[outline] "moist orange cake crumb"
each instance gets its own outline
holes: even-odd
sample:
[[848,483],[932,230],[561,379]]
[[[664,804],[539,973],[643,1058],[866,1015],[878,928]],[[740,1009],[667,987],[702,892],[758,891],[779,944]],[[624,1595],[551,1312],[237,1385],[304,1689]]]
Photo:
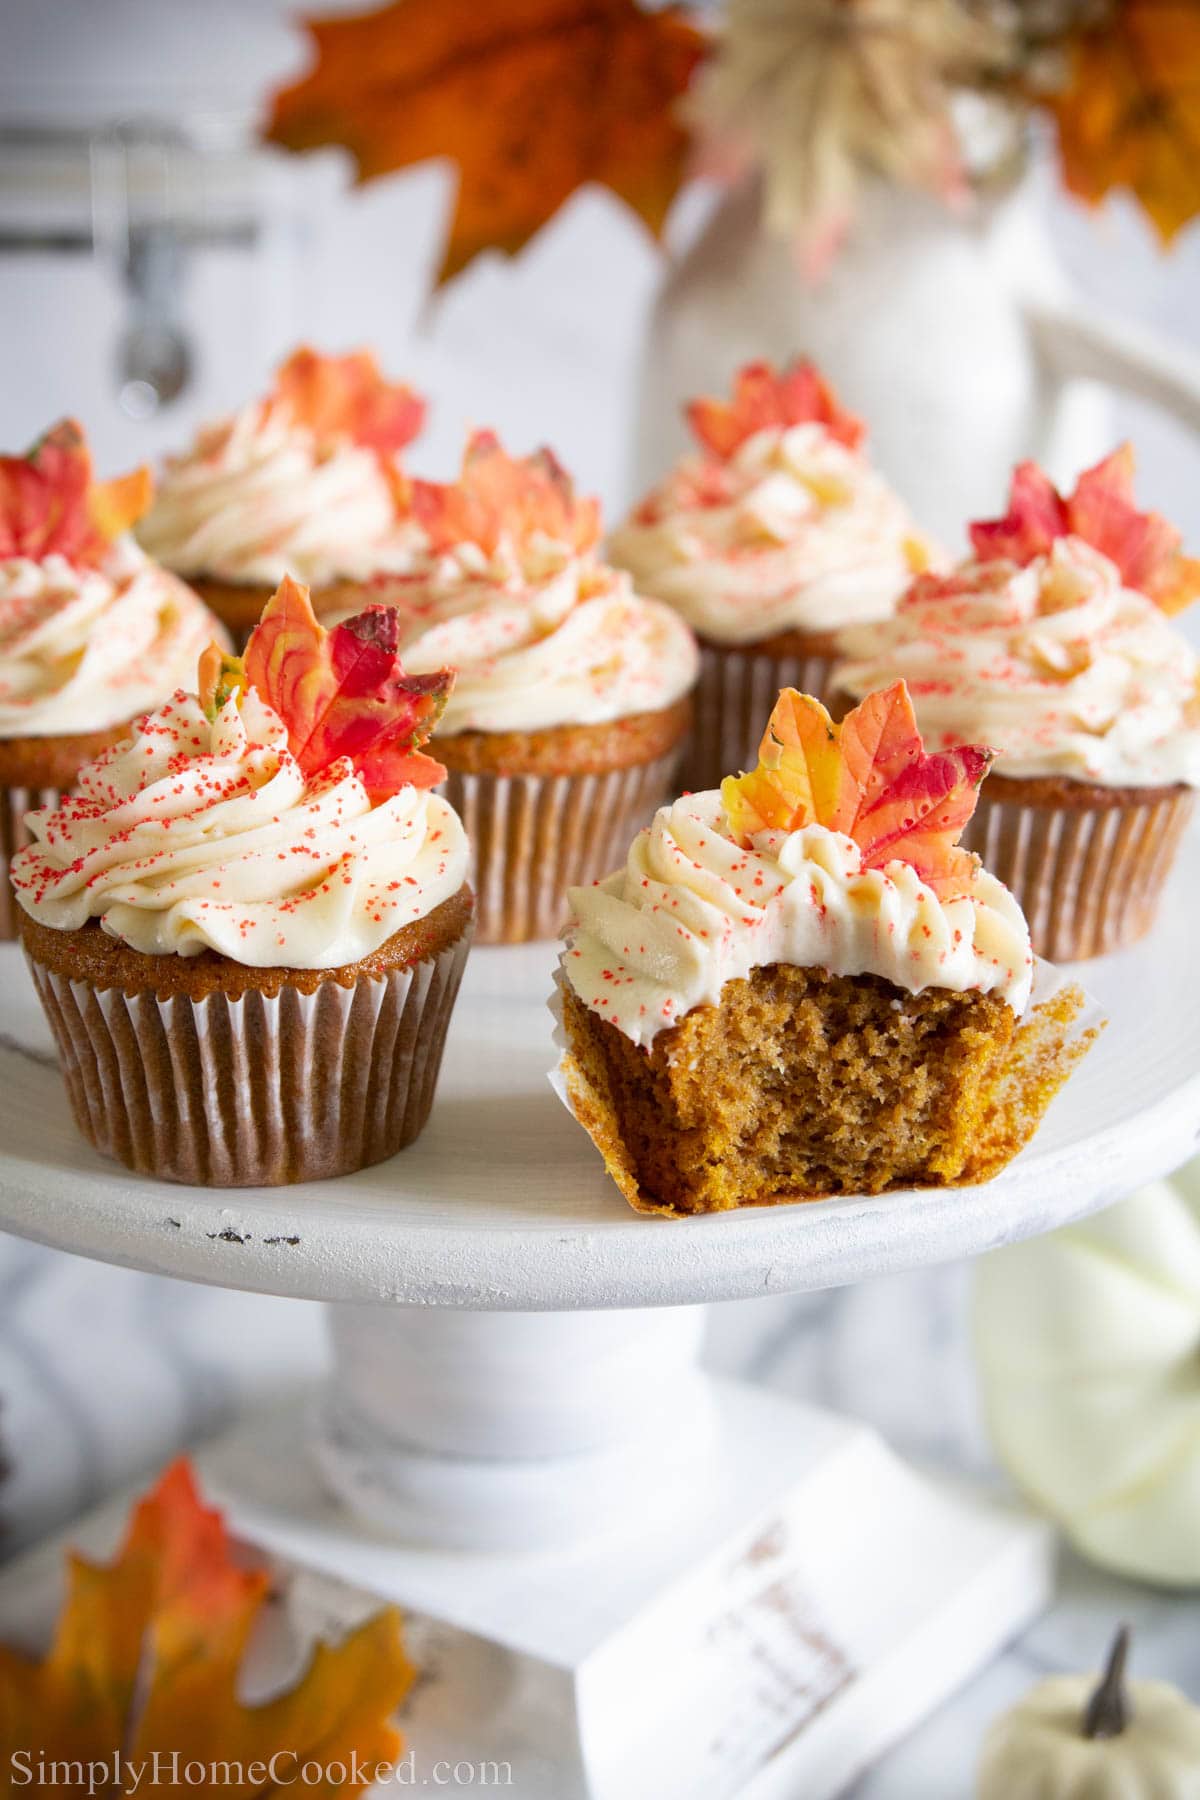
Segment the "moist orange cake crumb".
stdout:
[[1054,1019],[1019,1026],[1008,1003],[992,996],[932,989],[915,996],[876,976],[836,977],[822,971],[772,964],[726,986],[719,1007],[698,1007],[643,1048],[567,991],[563,1018],[571,1056],[566,1078],[577,1108],[630,1202],[640,1211],[685,1214],[984,1178],[1021,1148],[1086,1044],[1064,1048],[1061,1038],[1083,1002],[1078,988],[1066,993]]

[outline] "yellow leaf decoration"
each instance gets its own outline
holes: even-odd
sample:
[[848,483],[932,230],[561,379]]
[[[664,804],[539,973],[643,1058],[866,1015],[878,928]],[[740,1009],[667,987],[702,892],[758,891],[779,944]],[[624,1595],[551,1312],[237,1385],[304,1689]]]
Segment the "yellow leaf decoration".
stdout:
[[904,681],[866,697],[839,725],[814,697],[783,689],[761,742],[757,769],[722,782],[722,802],[732,830],[744,843],[763,830],[793,831],[814,823],[845,834],[859,844],[863,868],[880,868],[895,860],[908,862],[943,899],[964,891],[973,880],[978,860],[956,843],[976,806],[978,788],[993,760],[992,751],[974,745],[926,754]]
[[[248,1797],[276,1792],[284,1776],[309,1763],[327,1770],[326,1780],[297,1790],[330,1798],[363,1787],[375,1769],[396,1764],[403,1741],[390,1719],[414,1681],[394,1610],[383,1610],[335,1647],[319,1644],[303,1678],[291,1690],[258,1706],[243,1705],[236,1691],[247,1643],[267,1595],[267,1576],[236,1561],[221,1513],[203,1504],[187,1461],[171,1466],[133,1512],[127,1535],[113,1562],[101,1566],[75,1554],[68,1558],[66,1595],[51,1647],[40,1663],[0,1647],[0,1797],[23,1791],[29,1758],[120,1768],[124,1778],[99,1792],[125,1792],[140,1761],[146,1776],[159,1752],[160,1768],[235,1764],[242,1779],[208,1779],[205,1792]],[[69,1778],[60,1785],[38,1783],[40,1800],[79,1793]]]
[[673,113],[703,49],[704,39],[674,6],[648,12],[629,0],[396,0],[374,12],[305,20],[317,60],[308,75],[275,96],[266,137],[295,152],[338,143],[351,151],[361,182],[432,158],[449,157],[459,169],[457,201],[439,278],[446,281],[485,249],[517,252],[582,183],[598,181],[619,194],[657,234],[683,177],[688,135]]

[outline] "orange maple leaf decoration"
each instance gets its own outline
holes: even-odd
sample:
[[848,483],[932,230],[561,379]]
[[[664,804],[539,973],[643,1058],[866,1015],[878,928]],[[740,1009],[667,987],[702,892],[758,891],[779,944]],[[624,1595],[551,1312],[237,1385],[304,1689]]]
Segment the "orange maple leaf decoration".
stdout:
[[446,769],[419,749],[432,733],[455,681],[455,672],[446,668],[423,676],[406,674],[399,655],[399,620],[394,608],[374,604],[326,632],[315,616],[307,588],[286,576],[265,608],[241,658],[227,657],[214,642],[201,657],[198,687],[200,702],[211,719],[236,690],[251,686],[286,725],[290,750],[305,775],[318,774],[343,757],[349,758],[374,802],[388,797],[406,785],[427,789],[445,778]]
[[762,361],[745,365],[736,376],[732,401],[728,403],[707,396],[691,401],[685,409],[689,425],[703,446],[721,459],[728,459],[751,437],[764,429],[784,429],[804,423],[819,423],[836,439],[853,450],[861,444],[867,432],[863,421],[841,407],[831,387],[808,360],[796,359],[781,371]]
[[705,39],[676,6],[647,12],[632,0],[508,0],[502,7],[471,0],[396,0],[376,11],[304,21],[317,58],[309,74],[274,97],[267,139],[295,152],[338,143],[350,150],[360,182],[433,158],[449,158],[457,165],[459,190],[438,281],[452,277],[484,249],[517,252],[582,183],[601,182],[625,199],[657,235],[684,174],[689,137],[673,110],[705,48]]
[[57,553],[78,567],[99,564],[114,541],[148,509],[154,489],[149,468],[142,467],[121,478],[101,484],[94,481],[91,454],[81,425],[69,418],[52,427],[23,457],[0,456],[0,558],[26,557],[40,560]]
[[1073,494],[1065,498],[1036,464],[1027,460],[1016,467],[1011,484],[1008,515],[999,520],[974,522],[968,530],[979,561],[1006,559],[1023,565],[1049,550],[1055,539],[1072,534],[1088,543],[1115,563],[1126,586],[1146,594],[1168,615],[1181,611],[1200,595],[1200,562],[1182,555],[1180,533],[1158,513],[1139,511],[1133,498],[1134,453],[1127,443],[1080,476]]
[[[277,1793],[278,1773],[311,1762],[330,1768],[350,1764],[352,1751],[363,1771],[396,1764],[403,1740],[389,1721],[414,1681],[394,1609],[383,1610],[335,1647],[319,1644],[299,1685],[262,1705],[245,1706],[238,1697],[238,1679],[250,1636],[269,1592],[266,1572],[243,1566],[234,1553],[221,1513],[203,1504],[186,1459],[172,1465],[136,1507],[115,1560],[102,1566],[74,1553],[68,1557],[66,1594],[49,1653],[39,1662],[0,1648],[0,1793],[16,1792],[17,1751],[112,1771],[121,1756],[127,1769],[176,1754],[181,1768],[190,1762],[268,1765],[278,1755],[275,1775],[216,1789],[245,1797]],[[344,1779],[330,1778],[319,1790],[328,1797],[364,1786],[343,1766]],[[79,1791],[69,1783],[38,1790],[53,1795]]]
[[864,869],[881,868],[893,860],[906,861],[941,898],[951,898],[970,889],[979,860],[956,843],[975,808],[979,788],[995,753],[977,745],[926,754],[904,681],[868,696],[838,725],[820,702],[791,688],[782,690],[761,743],[757,769],[722,782],[722,802],[732,830],[743,844],[765,829],[790,832],[815,823],[851,837],[860,848]]
[[427,409],[423,398],[405,384],[389,382],[382,374],[374,356],[364,350],[341,356],[324,356],[306,345],[297,349],[278,369],[267,404],[282,402],[296,421],[310,428],[319,441],[345,437],[384,456],[394,455],[414,439],[422,427]]
[[462,543],[473,543],[491,557],[504,539],[520,553],[539,535],[580,555],[596,544],[600,533],[600,511],[597,499],[577,497],[571,477],[547,447],[523,458],[509,457],[492,431],[477,431],[469,439],[458,483],[444,484],[415,480],[412,485],[412,510],[435,551],[448,551]]
[[1170,242],[1184,225],[1200,213],[1200,165],[1194,127],[1197,81],[1200,64],[1200,9],[1188,0],[1122,0],[1121,5],[1101,7],[1093,25],[1077,34],[1068,51],[1068,80],[1048,101],[1056,121],[1064,176],[1069,190],[1094,205],[1115,189],[1130,189],[1165,242]]

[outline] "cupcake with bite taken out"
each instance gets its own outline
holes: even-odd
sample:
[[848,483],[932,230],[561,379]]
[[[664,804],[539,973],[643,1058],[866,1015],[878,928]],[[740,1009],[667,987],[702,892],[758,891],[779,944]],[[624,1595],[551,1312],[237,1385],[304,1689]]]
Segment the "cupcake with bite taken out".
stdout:
[[982,737],[997,749],[996,763],[965,839],[1021,900],[1038,952],[1063,961],[1121,949],[1149,929],[1200,783],[1200,659],[1167,619],[1200,593],[1200,564],[1180,555],[1179,535],[1160,516],[1137,511],[1132,494],[1133,461],[1127,446],[1084,474],[1072,495],[1064,498],[1034,464],[1021,464],[1014,477],[1008,516],[970,528],[975,557],[950,575],[917,580],[888,622],[844,633],[836,683],[850,703],[889,679],[906,679],[926,741],[939,748]]
[[84,769],[63,805],[30,816],[31,843],[14,858],[12,880],[21,911],[20,936],[56,1039],[77,1125],[96,1148],[142,1173],[207,1186],[272,1185],[344,1174],[391,1156],[418,1135],[428,1114],[472,927],[465,833],[450,806],[430,790],[445,772],[421,751],[454,680],[449,670],[411,678],[399,662],[394,614],[374,606],[327,633],[316,620],[305,589],[285,580],[238,660],[212,646],[200,664],[199,692],[179,692]]
[[568,476],[548,450],[523,459],[509,458],[491,432],[472,437],[456,484],[414,483],[413,505],[430,545],[421,570],[386,584],[386,599],[397,611],[401,652],[413,672],[453,666],[458,676],[431,746],[448,770],[447,795],[463,817],[471,843],[481,942],[515,942],[555,936],[563,921],[568,886],[598,878],[633,832],[673,790],[679,750],[688,728],[698,653],[688,627],[671,609],[635,594],[628,578],[595,560],[599,523],[597,502],[577,497]]
[[631,573],[638,590],[672,605],[697,633],[702,648],[694,733],[681,775],[685,785],[698,790],[714,787],[728,770],[746,766],[753,757],[761,722],[782,686],[825,696],[839,627],[886,616],[915,573],[931,565],[938,555],[863,452],[865,426],[844,409],[811,364],[798,360],[779,373],[765,362],[748,365],[737,376],[732,402],[698,399],[686,411],[700,449],[680,462],[609,538],[608,557]]
[[373,577],[410,568],[422,541],[409,505],[409,483],[398,458],[423,424],[425,404],[408,386],[386,380],[369,352],[327,358],[305,346],[282,364],[267,395],[203,429],[189,451],[167,459],[154,505],[138,530],[148,553],[189,581],[242,644],[276,586],[286,574],[307,585],[319,616],[355,611],[373,598],[366,588]]
[[127,734],[134,719],[190,678],[200,652],[220,628],[193,592],[141,553],[127,531],[149,502],[152,484],[147,469],[108,483],[96,482],[84,433],[71,419],[52,428],[25,456],[0,457],[0,938],[12,938],[16,923],[8,877],[9,859],[26,839],[24,816],[31,809],[54,804],[85,763]]
[[838,727],[818,701],[788,689],[778,697],[753,771],[663,808],[633,843],[624,867],[594,888],[576,890],[559,983],[564,1044],[561,1075],[568,1104],[601,1149],[611,1174],[636,1210],[673,1216],[898,1188],[983,1182],[998,1172],[1032,1135],[1052,1097],[1095,1034],[1078,1028],[1083,996],[1036,973],[1025,919],[1011,893],[955,841],[970,816],[991,754],[977,746],[926,754],[903,683],[869,698]]

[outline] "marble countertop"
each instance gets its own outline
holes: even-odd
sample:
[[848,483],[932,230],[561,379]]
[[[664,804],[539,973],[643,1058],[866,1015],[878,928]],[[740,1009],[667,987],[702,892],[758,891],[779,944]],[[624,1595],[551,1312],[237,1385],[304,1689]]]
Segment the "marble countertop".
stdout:
[[[197,1287],[87,1261],[0,1236],[0,1434],[8,1471],[0,1486],[0,1557],[9,1557],[76,1517],[110,1492],[153,1472],[178,1448],[210,1437],[250,1405],[294,1393],[319,1377],[327,1357],[322,1310],[314,1304]],[[959,1265],[878,1280],[824,1295],[731,1303],[712,1309],[707,1356],[711,1367],[862,1417],[879,1426],[898,1450],[932,1467],[998,1481],[980,1425],[969,1351],[970,1269]],[[1164,1677],[1200,1697],[1200,1600],[1158,1593],[1101,1574],[1066,1556],[1056,1605],[1026,1635],[855,1787],[853,1800],[965,1800],[985,1725],[1047,1671],[1093,1667],[1119,1618],[1135,1626],[1138,1674]]]

